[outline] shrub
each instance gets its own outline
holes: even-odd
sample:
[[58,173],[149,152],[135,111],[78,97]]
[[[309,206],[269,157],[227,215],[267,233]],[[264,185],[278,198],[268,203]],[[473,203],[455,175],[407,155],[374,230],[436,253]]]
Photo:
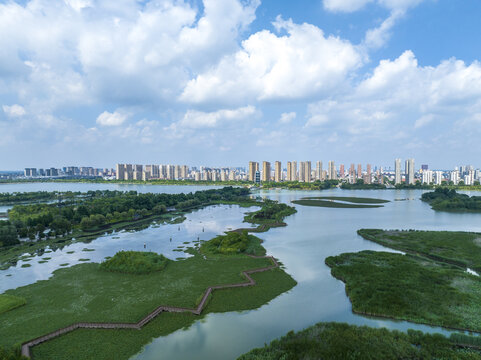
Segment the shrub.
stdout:
[[162,270],[167,264],[169,260],[162,255],[152,252],[122,251],[120,251],[111,258],[101,263],[100,268],[105,271],[133,274],[146,274]]

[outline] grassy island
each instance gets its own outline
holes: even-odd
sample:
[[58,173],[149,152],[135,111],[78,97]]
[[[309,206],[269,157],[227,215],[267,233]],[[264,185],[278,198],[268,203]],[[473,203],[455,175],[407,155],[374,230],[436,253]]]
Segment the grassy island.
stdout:
[[[34,359],[67,358],[71,359],[106,358],[128,359],[154,338],[165,335],[191,324],[209,312],[219,312],[254,309],[259,307],[296,285],[295,281],[269,257],[263,257],[265,250],[261,245],[261,239],[239,230],[226,233],[202,244],[200,250],[193,248],[186,249],[193,256],[177,261],[167,261],[163,256],[151,253],[121,252],[101,264],[86,263],[56,270],[50,279],[15,289],[6,291],[5,295],[26,299],[25,305],[0,314],[0,347],[9,348],[75,323],[136,323],[160,306],[194,309],[202,303],[205,292],[210,286],[218,288],[210,294],[200,316],[188,311],[179,313],[162,313],[139,330],[135,329],[78,329],[35,346],[31,349]],[[268,201],[262,204],[261,209],[247,215],[251,221],[261,225],[253,231],[265,231],[271,226],[282,224],[285,216],[296,211],[286,205]],[[244,286],[221,288],[232,284],[243,284]],[[136,271],[139,263],[144,271]]]
[[[207,286],[247,282],[240,272],[246,270],[266,267],[271,265],[269,258],[252,258],[242,254],[228,255],[218,255],[207,259],[192,250],[195,255],[182,261],[171,261],[163,270],[144,274],[133,274],[101,271],[101,265],[93,263],[83,264],[55,271],[51,279],[8,291],[8,295],[24,297],[28,304],[0,315],[0,346],[10,347],[14,345],[77,322],[136,322],[161,304],[186,308],[195,308]],[[98,358],[111,358],[113,353],[117,359],[126,359],[138,352],[143,345],[155,337],[163,335],[189,325],[200,317],[187,313],[177,314],[170,313],[159,316],[141,330],[77,330],[32,348],[34,359],[46,359],[62,357],[73,359]],[[280,268],[252,275],[257,284],[251,287],[222,290],[213,293],[204,313],[251,309],[259,307],[294,286],[296,282]]]
[[481,297],[481,277],[466,272],[466,268],[481,270],[481,235],[476,233],[423,231],[380,230],[376,229],[362,229],[357,232],[366,239],[407,253],[407,255],[392,253],[368,251],[343,254],[327,258],[326,263],[331,269],[332,275],[346,283],[346,291],[352,303],[354,312],[367,315],[387,317],[451,328],[481,332],[481,309],[478,302]]
[[336,208],[372,208],[383,207],[383,205],[379,205],[390,201],[385,200],[372,198],[350,197],[327,196],[323,197],[307,197],[297,200],[292,201],[292,203],[305,206],[325,207]]
[[326,263],[331,269],[332,275],[346,283],[346,291],[352,303],[353,311],[360,314],[392,318],[456,329],[463,329],[481,332],[481,309],[478,304],[481,296],[481,281],[478,276],[471,275],[462,270],[447,264],[440,263],[416,256],[382,252],[363,251],[358,253],[348,253],[326,258]]
[[263,360],[286,359],[325,359],[334,360],[357,359],[384,360],[399,360],[403,359],[422,360],[448,359],[455,360],[481,360],[481,355],[478,351],[467,349],[457,344],[460,339],[448,338],[438,334],[424,334],[418,331],[408,330],[407,333],[379,328],[362,327],[340,323],[320,323],[298,332],[292,331],[262,348],[254,349],[238,358],[238,360]]
[[114,256],[100,264],[100,269],[106,271],[130,274],[147,274],[164,269],[169,260],[162,255],[151,252],[125,251],[120,251],[114,255]]
[[481,233],[442,231],[417,231],[369,229],[361,229],[357,231],[363,238],[394,249],[429,258],[433,260],[459,266],[463,269],[470,268],[481,273]]
[[218,236],[213,239],[203,243],[200,249],[203,254],[218,254],[229,255],[242,253],[251,255],[260,256],[265,255],[265,250],[261,245],[261,239],[255,236],[248,234],[246,229],[240,232],[229,232],[225,235]]
[[432,192],[424,193],[421,198],[421,200],[429,203],[434,210],[442,211],[463,212],[481,212],[481,196],[469,196],[465,194],[458,194],[454,189],[444,188],[438,188]]

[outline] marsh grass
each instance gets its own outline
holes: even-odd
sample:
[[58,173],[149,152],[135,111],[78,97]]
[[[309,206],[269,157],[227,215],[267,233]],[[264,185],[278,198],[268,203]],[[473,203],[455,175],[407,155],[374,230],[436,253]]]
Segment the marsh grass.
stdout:
[[1,314],[19,307],[24,305],[27,303],[26,302],[25,298],[20,297],[11,295],[4,294],[0,294],[0,314]]
[[462,270],[452,265],[435,262],[426,258],[410,255],[405,255],[383,252],[363,251],[358,253],[348,253],[326,258],[325,262],[331,269],[332,275],[346,283],[346,291],[352,303],[353,311],[361,314],[388,317],[420,323],[481,332],[481,308],[478,303],[481,296],[481,281],[478,277],[467,274]]
[[334,360],[357,359],[382,360],[398,360],[403,359],[422,360],[437,360],[441,359],[462,360],[481,360],[480,352],[454,347],[450,339],[438,334],[424,334],[418,331],[409,330],[404,332],[382,328],[373,328],[365,326],[358,326],[341,323],[319,323],[298,332],[291,332],[261,348],[254,349],[238,358],[238,360],[263,360],[286,359],[325,359]]

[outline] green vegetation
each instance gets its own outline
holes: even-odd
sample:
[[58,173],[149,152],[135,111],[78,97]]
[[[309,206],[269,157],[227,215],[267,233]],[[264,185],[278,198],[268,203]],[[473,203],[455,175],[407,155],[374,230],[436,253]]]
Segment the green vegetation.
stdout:
[[[246,282],[240,271],[270,266],[272,262],[264,258],[251,258],[242,254],[225,256],[219,255],[205,260],[202,255],[192,251],[195,255],[184,260],[171,262],[164,270],[142,275],[102,271],[99,264],[91,263],[77,265],[69,268],[56,270],[52,278],[5,292],[9,295],[25,297],[27,305],[0,315],[0,346],[11,346],[36,337],[75,322],[136,322],[161,304],[182,307],[192,308],[196,306],[199,298],[208,286]],[[93,358],[110,358],[114,353],[116,358],[125,359],[138,352],[141,347],[153,337],[168,333],[191,323],[197,317],[187,314],[164,314],[140,331],[114,330],[110,331],[100,330],[77,331],[33,348],[33,353],[36,359],[56,357],[55,354],[68,352],[68,358],[86,358],[85,352],[96,351],[98,355]],[[230,311],[241,309],[259,307],[295,285],[295,281],[280,268],[253,275],[258,284],[251,288],[214,291],[206,312]],[[222,291],[228,291],[229,296],[222,295]],[[89,338],[92,342],[81,342]],[[115,346],[125,341],[125,345]],[[82,347],[85,351],[75,351]],[[70,346],[64,345],[67,340]],[[171,319],[165,323],[166,317]]]
[[21,297],[4,294],[0,294],[0,314],[24,305],[26,304],[26,300],[25,299]]
[[248,235],[247,230],[244,230],[240,232],[229,232],[225,235],[218,236],[202,244],[200,249],[202,253],[217,254],[229,255],[242,253],[254,255],[258,256],[265,255],[265,249],[260,245],[262,240],[252,235]]
[[434,210],[445,211],[456,211],[477,212],[481,212],[481,196],[469,196],[465,194],[459,194],[453,189],[450,190],[444,187],[445,188],[438,188],[433,192],[424,193],[421,198],[421,200],[429,203]]
[[306,197],[301,199],[312,200],[318,199],[325,200],[329,200],[340,201],[359,204],[379,204],[391,202],[388,200],[373,198],[351,197],[326,196],[324,197]]
[[430,258],[431,260],[443,262],[459,266],[463,269],[470,268],[481,273],[481,233],[458,232],[442,231],[414,231],[367,229],[359,229],[358,234],[366,239],[391,248],[406,252],[408,252]]
[[[283,222],[284,218],[297,212],[295,208],[282,203],[281,203],[267,199],[263,201],[261,209],[255,212],[249,213],[245,216],[244,221],[254,224],[259,224],[260,226],[254,231],[259,232],[267,231],[269,228],[283,226],[287,225]],[[249,231],[253,231],[251,228]]]
[[481,273],[481,233],[476,233],[452,231],[389,230],[371,229],[361,229],[356,232],[366,239],[391,248],[423,256],[435,261],[438,261],[458,266],[463,269],[470,268]]
[[162,255],[152,252],[124,251],[119,251],[114,256],[100,264],[100,269],[106,271],[123,273],[128,274],[147,274],[158,271],[163,270],[167,264],[169,260]]
[[352,190],[375,190],[386,189],[386,186],[383,184],[375,183],[367,184],[363,182],[365,181],[361,179],[357,179],[356,183],[352,184],[348,182],[344,182],[340,185],[341,189]]
[[416,256],[382,252],[363,251],[358,253],[348,253],[326,258],[326,263],[331,269],[331,274],[346,283],[346,291],[352,303],[353,311],[361,314],[388,317],[450,328],[464,329],[481,332],[481,309],[478,304],[481,296],[481,281],[479,277],[467,274],[466,272],[451,265],[433,261],[426,258]]
[[22,356],[21,353],[21,348],[18,346],[13,348],[7,349],[0,347],[0,359],[5,360],[28,360],[28,358]]
[[327,180],[321,181],[317,180],[313,182],[286,181],[280,182],[262,182],[262,188],[267,189],[280,188],[292,190],[323,190],[333,188],[339,184],[339,180]]
[[463,360],[480,360],[481,356],[479,352],[456,347],[451,340],[439,334],[424,334],[418,331],[410,330],[405,333],[398,331],[392,331],[382,328],[372,328],[365,326],[361,327],[342,323],[319,323],[315,325],[296,333],[292,331],[262,348],[255,349],[241,356],[238,360],[316,359],[342,360],[349,359],[394,360],[410,359],[415,360],[436,360],[440,359]]
[[[109,359],[113,356],[117,359],[128,359],[139,352],[143,346],[158,337],[167,335],[182,328],[186,328],[209,313],[248,310],[258,308],[279,295],[291,289],[296,283],[289,275],[279,269],[274,269],[266,272],[258,273],[252,275],[258,285],[252,287],[227,289],[214,292],[201,316],[185,313],[163,313],[140,330],[107,330],[83,329],[72,332],[32,348],[33,358],[39,360],[57,358],[59,353],[71,360],[90,359]],[[178,280],[183,284],[183,279]],[[190,261],[186,259],[181,262]]]
[[337,208],[376,208],[383,207],[383,205],[373,205],[361,204],[345,203],[332,200],[326,200],[311,198],[302,198],[304,199],[296,200],[292,201],[292,203],[304,206],[322,207]]
[[[243,188],[226,187],[221,189],[215,189],[186,194],[139,194],[134,191],[127,192],[111,191],[90,191],[86,193],[54,193],[66,200],[53,204],[16,205],[9,211],[9,221],[0,221],[0,270],[16,264],[18,257],[26,252],[37,255],[42,255],[48,245],[53,250],[63,247],[73,241],[88,241],[94,239],[108,231],[132,228],[136,230],[147,226],[156,220],[171,221],[174,216],[176,221],[181,222],[186,218],[181,216],[183,212],[200,207],[219,203],[250,205],[258,203],[247,196],[250,190]],[[32,240],[19,242],[19,238]]]
[[[45,201],[56,200],[60,198],[62,193],[54,191],[54,192],[39,191],[37,192],[24,192],[4,193],[0,193],[0,205],[8,205],[22,203],[27,203]],[[70,192],[67,194],[75,194]]]

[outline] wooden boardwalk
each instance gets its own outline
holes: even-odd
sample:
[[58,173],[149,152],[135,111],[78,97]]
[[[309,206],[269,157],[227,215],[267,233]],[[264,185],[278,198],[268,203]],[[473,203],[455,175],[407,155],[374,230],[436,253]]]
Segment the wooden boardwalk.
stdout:
[[271,260],[273,265],[266,267],[251,270],[241,271],[248,281],[247,282],[223,285],[213,286],[207,288],[197,308],[193,309],[168,306],[161,305],[154,310],[138,322],[136,323],[76,323],[66,327],[58,329],[54,331],[26,342],[22,344],[21,351],[22,355],[29,358],[31,357],[31,348],[39,344],[47,341],[80,328],[87,329],[135,329],[139,330],[162,312],[174,312],[178,313],[187,312],[197,315],[201,314],[209,297],[214,290],[219,290],[231,288],[254,286],[257,282],[249,275],[252,274],[267,271],[279,267],[278,263],[273,256],[260,256],[246,255],[253,258],[266,258]]

